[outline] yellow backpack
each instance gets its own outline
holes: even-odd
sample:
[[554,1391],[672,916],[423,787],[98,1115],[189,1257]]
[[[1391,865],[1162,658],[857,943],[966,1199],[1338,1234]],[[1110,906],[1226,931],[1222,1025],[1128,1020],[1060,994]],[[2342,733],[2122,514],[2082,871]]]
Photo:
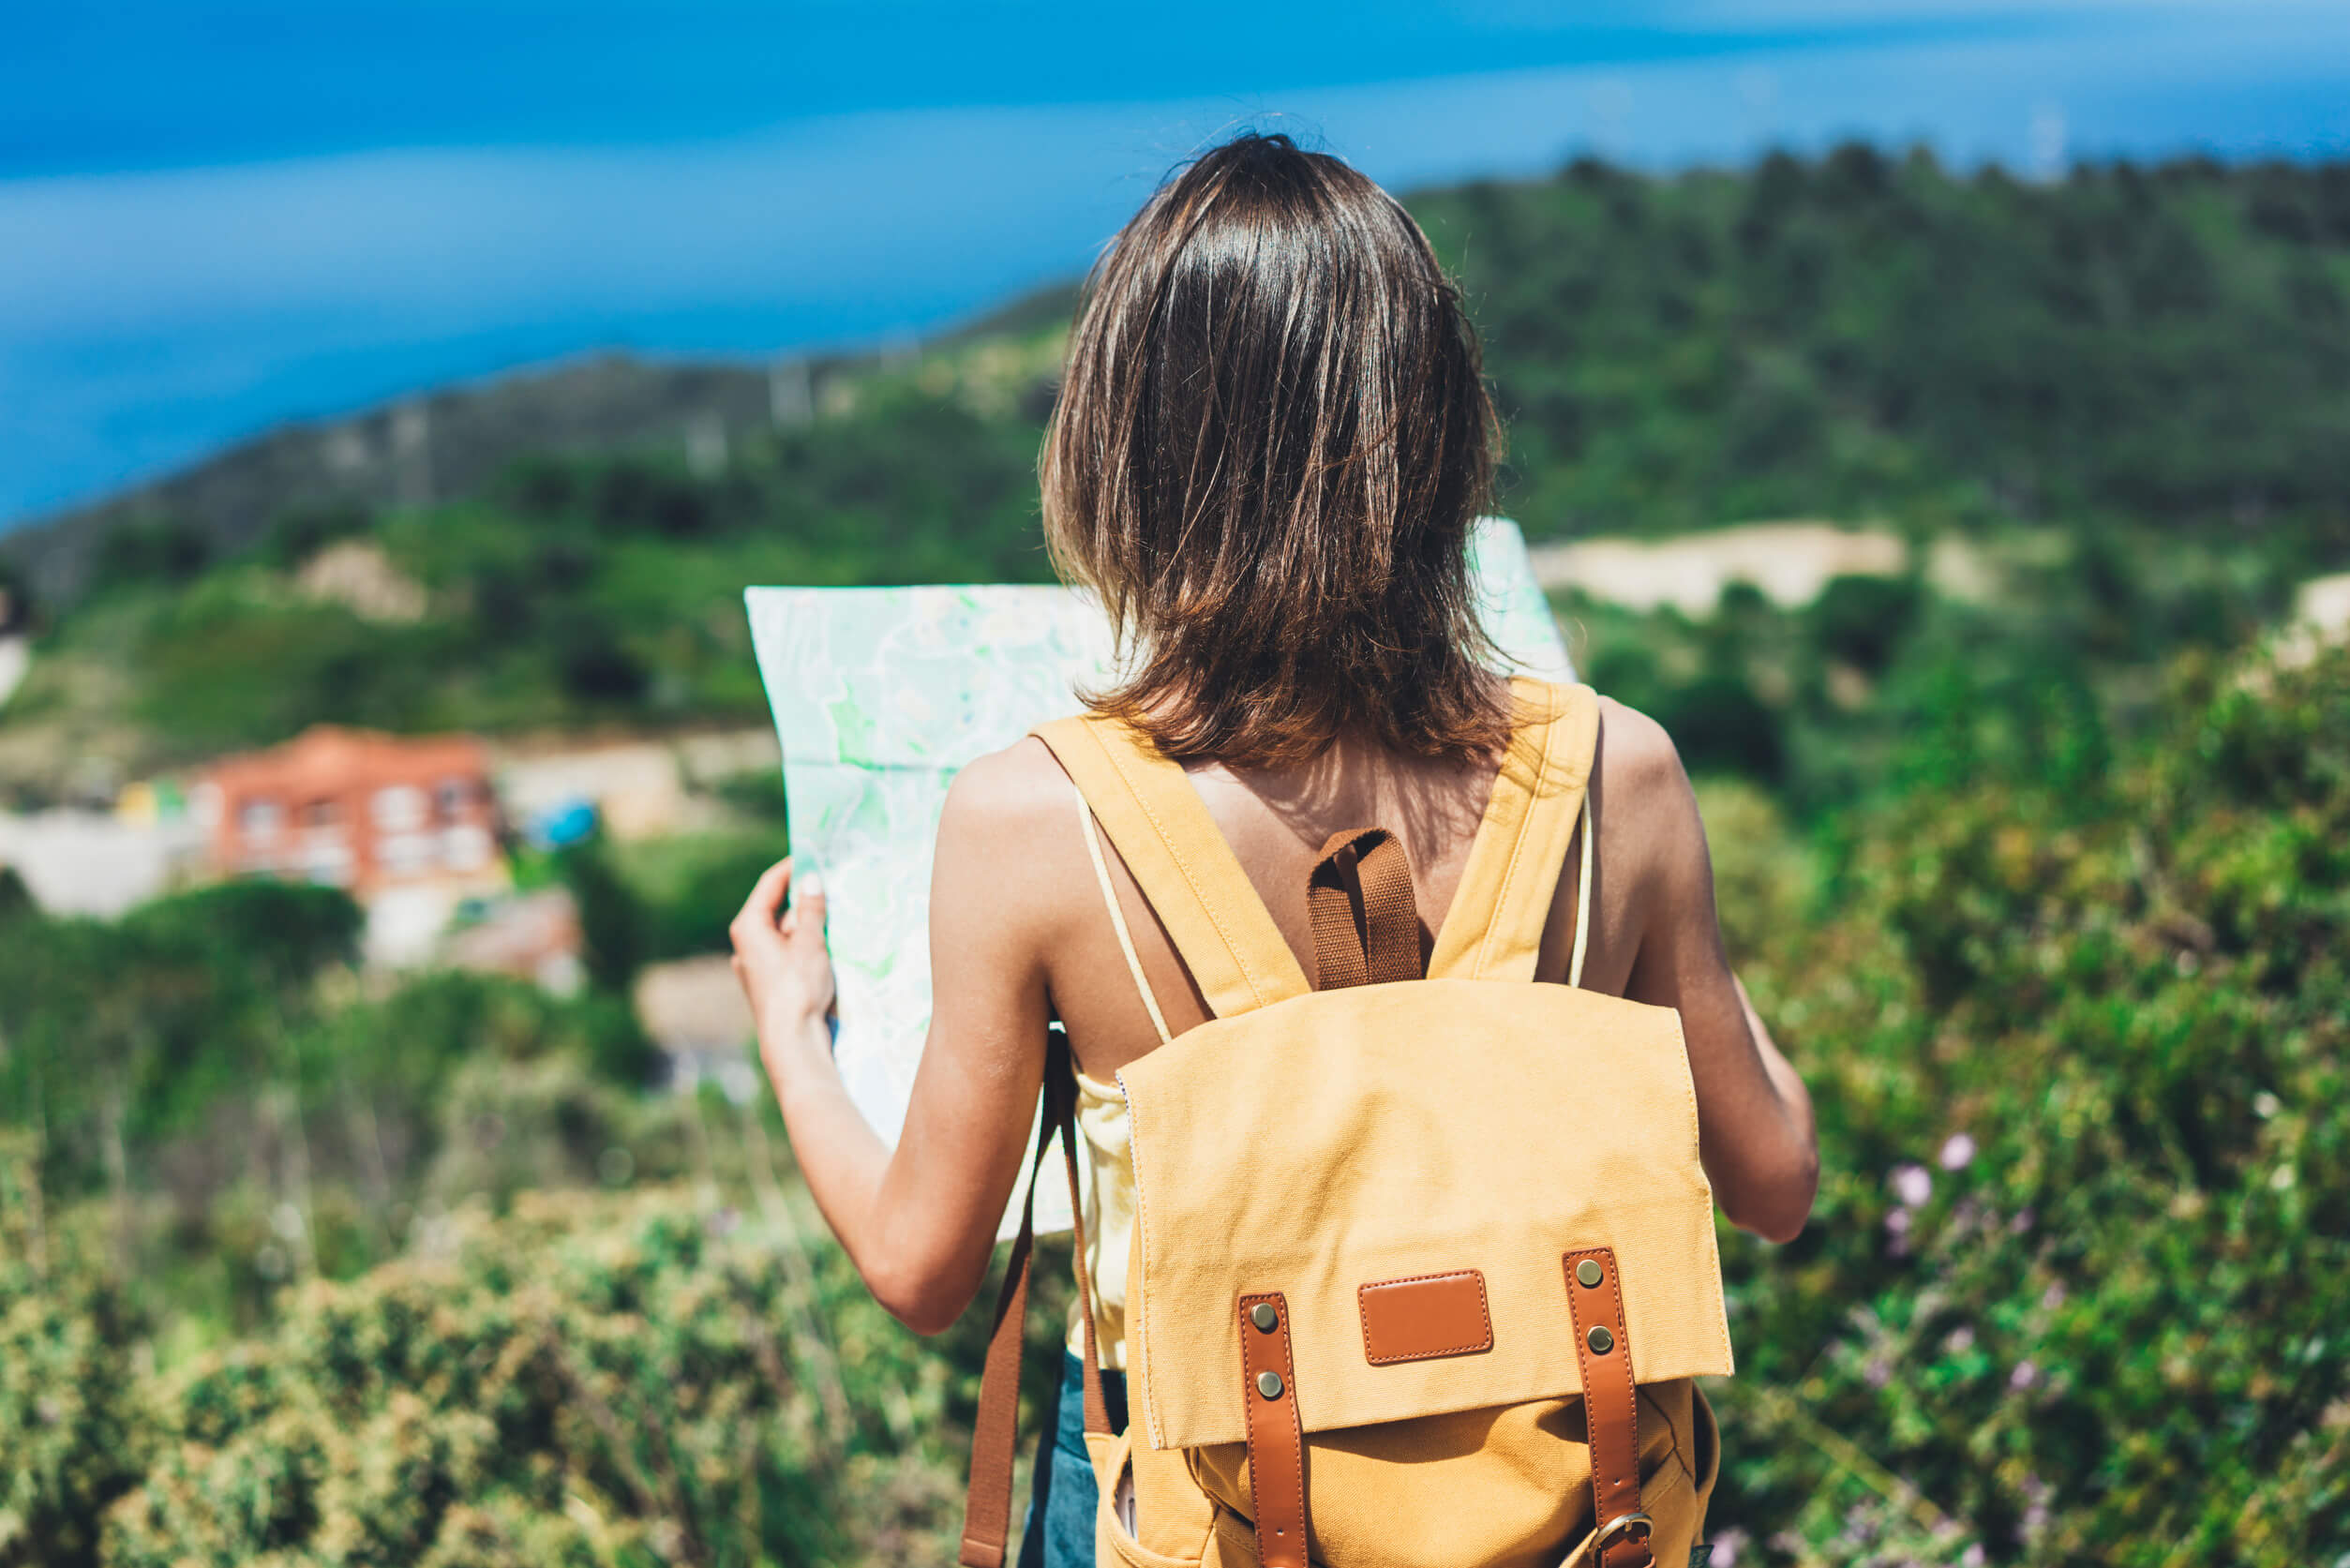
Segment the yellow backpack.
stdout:
[[[1559,873],[1586,804],[1598,713],[1590,689],[1515,682],[1519,722],[1424,978],[1412,886],[1400,844],[1377,828],[1333,836],[1309,888],[1320,988],[1306,977],[1182,770],[1127,726],[1091,717],[1040,729],[1124,859],[1216,1016],[1125,1068],[1138,1201],[1128,1288],[1129,1431],[1109,1432],[1082,1267],[1086,1433],[1101,1490],[1097,1560],[1135,1568],[1262,1564],[1263,1568],[1629,1567],[1688,1561],[1717,1468],[1717,1434],[1691,1378],[1732,1371],[1709,1187],[1699,1163],[1698,1113],[1677,1012],[1579,989],[1594,854],[1584,853],[1569,985],[1530,984]],[[996,1568],[1008,1535],[1017,1366],[1031,1232],[1023,1219],[983,1376],[962,1562]],[[1046,1135],[1058,1130],[1076,1187],[1069,1068],[1056,1059],[1047,1071]]]

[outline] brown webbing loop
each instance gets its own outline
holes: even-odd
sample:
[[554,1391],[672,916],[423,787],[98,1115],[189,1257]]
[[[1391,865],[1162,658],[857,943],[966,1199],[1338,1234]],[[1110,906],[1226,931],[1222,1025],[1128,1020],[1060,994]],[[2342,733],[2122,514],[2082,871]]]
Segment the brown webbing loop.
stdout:
[[965,1520],[958,1561],[965,1568],[1000,1568],[1007,1559],[1017,1440],[1019,1366],[1032,1261],[1035,1195],[1049,1144],[1057,1135],[1062,1145],[1070,1187],[1079,1301],[1084,1322],[1084,1398],[1086,1431],[1106,1434],[1109,1429],[1087,1276],[1085,1233],[1076,1154],[1074,1068],[1065,1036],[1057,1030],[1049,1033],[1037,1153],[1024,1203],[1021,1222],[1007,1264],[983,1366],[979,1406],[974,1426]]
[[1408,859],[1400,842],[1385,829],[1368,828],[1335,832],[1325,844],[1309,883],[1310,914],[1316,956],[1317,990],[1418,979],[1423,975],[1419,925]]

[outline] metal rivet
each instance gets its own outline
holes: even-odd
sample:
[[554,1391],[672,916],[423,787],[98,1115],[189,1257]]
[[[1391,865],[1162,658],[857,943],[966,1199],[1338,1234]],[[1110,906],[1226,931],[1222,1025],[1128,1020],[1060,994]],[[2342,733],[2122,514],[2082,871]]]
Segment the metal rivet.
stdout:
[[1281,1396],[1284,1387],[1282,1380],[1279,1374],[1269,1369],[1258,1374],[1256,1385],[1260,1394],[1268,1400],[1277,1399]]
[[1279,1325],[1279,1315],[1276,1309],[1270,1303],[1261,1302],[1250,1307],[1249,1315],[1250,1321],[1259,1331],[1271,1332]]
[[1586,1339],[1594,1354],[1605,1354],[1610,1351],[1614,1343],[1613,1337],[1605,1326],[1594,1326],[1588,1331]]
[[1602,1284],[1605,1275],[1602,1266],[1594,1260],[1586,1258],[1576,1264],[1576,1277],[1583,1287],[1595,1288]]

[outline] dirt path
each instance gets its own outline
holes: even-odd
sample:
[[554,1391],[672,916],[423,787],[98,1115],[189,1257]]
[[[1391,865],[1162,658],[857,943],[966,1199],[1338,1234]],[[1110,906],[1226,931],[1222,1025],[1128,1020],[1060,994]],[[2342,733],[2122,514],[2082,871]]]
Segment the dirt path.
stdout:
[[1894,575],[1905,570],[1908,552],[1901,538],[1882,530],[1846,530],[1825,522],[1793,521],[1747,524],[1659,540],[1604,538],[1534,547],[1530,552],[1537,581],[1548,590],[1579,590],[1598,599],[1643,610],[1670,605],[1694,618],[1712,614],[1725,587],[1737,580],[1751,583],[1776,605],[1792,608],[1810,603],[1832,578],[1845,575]]

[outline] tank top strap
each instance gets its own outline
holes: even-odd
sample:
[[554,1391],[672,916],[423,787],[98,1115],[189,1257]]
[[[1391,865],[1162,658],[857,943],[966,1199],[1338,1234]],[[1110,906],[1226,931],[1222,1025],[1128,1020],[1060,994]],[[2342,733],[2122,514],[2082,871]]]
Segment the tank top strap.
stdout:
[[1579,889],[1575,948],[1569,983],[1579,983],[1588,930],[1593,844],[1590,837],[1587,786],[1598,736],[1597,694],[1589,687],[1518,679],[1512,682],[1518,722],[1472,847],[1466,868],[1433,948],[1428,971],[1430,978],[1532,981],[1563,864],[1579,821],[1584,824],[1586,841]]
[[1034,730],[1058,759],[1130,869],[1215,1016],[1230,1016],[1306,993],[1312,986],[1182,768],[1160,754],[1129,725],[1094,715],[1054,721]]

